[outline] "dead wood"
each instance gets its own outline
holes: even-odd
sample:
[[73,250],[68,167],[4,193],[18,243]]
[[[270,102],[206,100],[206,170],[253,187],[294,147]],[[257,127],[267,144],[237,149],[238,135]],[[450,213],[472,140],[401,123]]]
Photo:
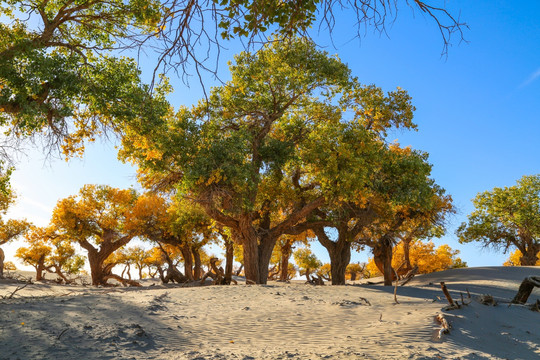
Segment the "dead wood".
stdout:
[[527,301],[535,286],[536,287],[540,287],[540,277],[536,276],[529,276],[523,280],[520,286],[516,295],[511,303],[518,304],[525,304]]
[[440,282],[441,288],[446,298],[449,303],[450,307],[446,309],[459,309],[460,307],[460,305],[455,302],[454,301],[451,296],[444,282]]
[[112,273],[105,276],[104,275],[103,281],[106,282],[107,282],[108,279],[114,279],[118,281],[124,286],[128,286],[141,287],[142,285],[138,282],[134,280],[125,279],[118,275]]
[[[399,277],[396,270],[394,270],[395,278],[394,295],[394,300],[396,304],[400,304],[399,303],[397,299],[397,289],[398,285]],[[401,268],[405,262],[399,267]]]
[[441,325],[441,329],[440,329],[438,334],[438,338],[441,339],[443,333],[444,334],[448,334],[450,331],[450,326],[443,314],[438,314],[435,318],[437,322],[439,322]]
[[493,297],[494,296],[492,296],[488,294],[483,294],[485,295],[481,295],[478,300],[479,302],[485,305],[496,306],[497,304],[497,303]]
[[403,286],[413,279],[419,269],[417,265],[415,265],[412,269],[407,272],[407,273],[404,277],[402,282],[399,286]]
[[306,284],[317,285],[324,285],[324,280],[320,275],[312,276],[307,275],[305,276],[309,279],[306,282]]
[[15,290],[8,295],[2,296],[2,299],[12,299],[15,294],[19,291],[23,289],[29,285],[31,283],[27,283],[22,286],[18,286]]
[[237,281],[233,279],[227,279],[224,269],[221,267],[217,268],[217,262],[220,260],[214,257],[210,259],[210,265],[211,269],[206,273],[205,273],[200,282],[202,285],[208,277],[213,278],[213,285],[230,285],[231,282],[237,284]]

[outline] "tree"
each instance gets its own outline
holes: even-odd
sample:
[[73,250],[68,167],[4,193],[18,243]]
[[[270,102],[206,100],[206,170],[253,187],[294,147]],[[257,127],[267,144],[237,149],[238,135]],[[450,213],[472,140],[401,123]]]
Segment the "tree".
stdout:
[[348,280],[354,281],[358,278],[364,278],[368,277],[366,273],[366,263],[360,263],[356,262],[358,263],[351,263],[347,266],[346,271],[346,275]]
[[87,251],[93,285],[105,285],[109,278],[119,278],[110,272],[114,264],[106,264],[107,258],[120,248],[124,246],[141,233],[141,222],[139,218],[145,216],[151,216],[147,213],[142,214],[134,211],[139,195],[133,190],[123,190],[104,185],[86,185],[80,190],[78,195],[59,200],[53,212],[51,224],[60,235],[70,239],[78,244]]
[[[336,107],[330,107],[331,93],[339,86],[348,85],[349,69],[339,61],[316,49],[312,43],[296,39],[288,43],[273,43],[256,54],[242,53],[236,57],[236,65],[231,66],[232,80],[227,85],[214,89],[208,102],[203,102],[191,111],[182,109],[165,123],[141,128],[127,128],[123,155],[133,160],[144,170],[143,181],[146,185],[175,185],[180,194],[196,201],[212,219],[231,229],[244,251],[245,272],[248,279],[258,283],[266,283],[270,258],[276,241],[311,211],[324,202],[324,197],[320,196],[305,204],[303,199],[282,206],[280,217],[276,196],[283,200],[289,193],[283,191],[289,180],[284,177],[285,168],[293,165],[298,159],[296,151],[303,140],[308,140],[310,120],[322,124],[328,115],[335,116]],[[312,96],[320,93],[324,95],[320,100]],[[321,124],[319,131],[325,130]]]
[[293,253],[294,259],[300,271],[300,275],[305,275],[308,282],[312,282],[311,274],[314,273],[323,265],[321,261],[317,258],[315,254],[313,254],[309,248],[299,248]]
[[[430,241],[426,243],[416,240],[410,243],[410,259],[412,264],[418,266],[418,273],[422,274],[446,270],[454,268],[460,268],[468,266],[458,256],[460,250],[452,250],[449,246],[445,244],[435,248],[434,244]],[[392,260],[392,266],[395,270],[405,262],[405,245],[402,241],[394,249]],[[373,258],[370,258],[366,268],[373,277],[382,275]]]
[[22,247],[17,249],[16,256],[26,264],[34,267],[36,271],[36,281],[42,280],[45,272],[53,273],[59,276],[60,281],[67,283],[72,281],[66,276],[78,274],[85,264],[84,258],[78,254],[70,241],[56,232],[54,228],[50,227],[45,228],[39,227],[33,227],[25,236],[26,241],[30,247]]
[[475,209],[468,217],[468,222],[460,225],[456,232],[461,243],[476,241],[480,242],[485,246],[492,246],[496,248],[502,248],[505,252],[512,247],[517,248],[522,254],[520,260],[521,265],[535,265],[540,247],[540,175],[522,176],[515,186],[500,188],[496,187],[492,190],[479,193],[473,200]]
[[[5,169],[2,167],[3,163],[0,159],[0,246],[5,244],[22,235],[27,232],[31,224],[25,220],[3,219],[9,208],[15,201],[15,195],[12,190],[9,182],[12,170],[11,168]],[[5,257],[3,250],[0,247],[0,278],[3,278],[4,263]]]
[[[298,235],[282,235],[278,240],[276,244],[276,248],[279,258],[277,262],[278,266],[279,280],[284,281],[290,280],[296,272],[296,270],[293,265],[288,262],[293,252],[294,247],[298,244],[302,244],[307,245],[310,238],[312,238],[315,236],[309,230]],[[291,272],[293,273],[291,277]]]
[[9,271],[13,271],[17,270],[17,269],[16,265],[12,262],[10,261],[8,261],[4,263],[3,269]]
[[[521,259],[523,255],[519,250],[520,249],[517,249],[513,252],[511,252],[509,257],[507,261],[503,263],[503,266],[521,266]],[[537,255],[537,260],[535,264],[533,265],[537,266],[540,266],[540,251]]]
[[93,140],[105,131],[118,129],[119,123],[141,117],[157,116],[167,109],[168,105],[158,90],[153,97],[149,87],[141,83],[136,63],[132,59],[111,57],[108,52],[122,43],[126,43],[134,32],[151,32],[160,20],[159,2],[150,0],[124,2],[119,0],[86,2],[82,3],[66,0],[50,0],[30,1],[5,0],[0,5],[0,15],[11,19],[11,23],[1,23],[0,28],[0,125],[6,128],[9,141],[40,136],[48,152],[58,147],[67,155],[83,152],[85,139]]

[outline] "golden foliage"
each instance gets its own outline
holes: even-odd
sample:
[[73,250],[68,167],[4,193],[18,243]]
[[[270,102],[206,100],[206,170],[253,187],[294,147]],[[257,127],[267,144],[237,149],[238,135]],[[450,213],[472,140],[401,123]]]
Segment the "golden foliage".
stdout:
[[[451,268],[466,267],[466,264],[457,256],[460,250],[452,250],[449,245],[444,244],[436,248],[432,241],[426,243],[419,241],[412,241],[410,245],[410,261],[412,266],[418,265],[418,273],[429,273],[446,270]],[[405,258],[403,241],[394,248],[392,262],[392,267],[396,269],[403,264]],[[370,258],[366,268],[369,277],[380,276],[382,275],[375,264],[374,259]]]
[[[503,266],[521,266],[521,260],[522,254],[520,250],[516,249],[515,251],[511,253],[508,259],[508,260],[503,263]],[[534,266],[540,266],[540,252],[538,252],[537,255],[537,261]]]

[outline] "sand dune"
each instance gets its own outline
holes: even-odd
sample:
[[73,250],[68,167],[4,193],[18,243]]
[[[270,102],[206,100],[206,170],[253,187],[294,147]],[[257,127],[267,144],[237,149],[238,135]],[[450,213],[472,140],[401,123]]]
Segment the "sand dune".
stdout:
[[[248,285],[189,287],[156,285],[139,288],[100,288],[43,284],[32,284],[16,293],[11,299],[0,299],[0,359],[528,359],[540,359],[540,314],[525,307],[503,303],[513,297],[522,279],[528,275],[540,276],[540,267],[505,268],[499,266],[453,270],[416,277],[408,286],[398,288],[399,305],[394,303],[393,288],[375,285],[321,286],[275,283],[263,286]],[[438,284],[444,280],[456,300],[468,289],[473,298],[490,293],[500,304],[496,306],[487,306],[475,301],[461,309],[443,312],[452,326],[451,332],[438,340],[439,324],[433,319],[447,303]],[[9,295],[19,284],[0,279],[0,296]],[[533,302],[540,298],[540,289],[535,289],[529,300]]]

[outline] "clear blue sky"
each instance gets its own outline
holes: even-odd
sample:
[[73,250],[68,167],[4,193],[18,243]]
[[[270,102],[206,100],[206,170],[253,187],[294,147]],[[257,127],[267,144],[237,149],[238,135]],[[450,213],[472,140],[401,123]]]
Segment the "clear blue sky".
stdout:
[[[462,259],[470,266],[500,265],[508,256],[496,252],[483,250],[476,244],[460,245],[453,231],[473,209],[471,200],[477,193],[498,186],[511,186],[520,176],[540,173],[540,24],[540,1],[452,0],[445,2],[452,14],[458,14],[471,28],[464,34],[468,43],[460,43],[456,37],[446,57],[441,57],[442,41],[433,21],[418,13],[412,15],[408,9],[402,9],[396,22],[387,27],[388,37],[368,30],[364,38],[351,40],[355,31],[345,12],[341,13],[335,30],[333,47],[325,36],[316,37],[329,53],[337,53],[363,83],[377,85],[388,91],[401,87],[409,92],[417,109],[414,117],[419,131],[412,133],[400,132],[390,135],[401,143],[428,152],[435,180],[451,194],[459,213],[451,219],[447,235],[435,243],[447,243],[453,248],[460,250]],[[14,217],[25,217],[39,225],[46,225],[57,200],[75,193],[85,183],[102,183],[120,187],[136,186],[135,171],[130,166],[116,162],[116,154],[112,144],[98,143],[89,147],[83,160],[45,162],[39,150],[29,150],[27,158],[22,157],[13,178],[13,185],[20,198],[10,214]],[[196,79],[192,79],[190,88],[173,78],[174,94],[170,97],[175,106],[191,104],[203,96]],[[228,79],[226,61],[231,59],[237,45],[233,44],[220,60],[220,77]],[[151,60],[145,60],[140,66],[148,77],[153,66]],[[329,261],[324,248],[314,245],[317,254],[324,262]],[[9,261],[18,244],[4,246]],[[365,261],[369,253],[354,255],[353,260]],[[208,77],[207,86],[218,84]]]

